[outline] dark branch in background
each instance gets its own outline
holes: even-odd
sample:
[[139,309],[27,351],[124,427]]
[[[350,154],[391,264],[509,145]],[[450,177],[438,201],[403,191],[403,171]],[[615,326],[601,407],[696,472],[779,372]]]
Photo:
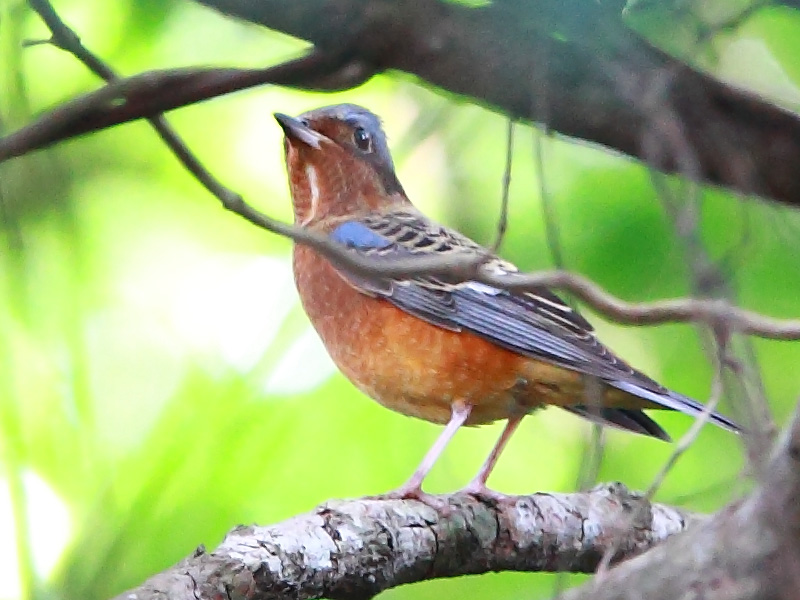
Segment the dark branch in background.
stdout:
[[330,84],[330,90],[349,87],[359,83],[364,72],[359,69],[358,62],[349,60],[343,53],[329,53],[313,52],[305,57],[265,69],[248,69],[190,68],[148,72],[128,78],[113,81],[104,87],[65,103],[30,124],[0,140],[0,161],[19,156],[61,141],[142,118],[154,117],[164,112],[214,97],[266,83],[311,89]]
[[[118,600],[166,598],[177,600],[204,598],[292,598],[299,600],[318,598],[368,598],[397,585],[436,578],[500,571],[550,571],[557,566],[573,572],[592,572],[618,533],[622,542],[615,548],[614,561],[626,559],[683,530],[694,520],[673,508],[642,501],[620,484],[612,484],[579,494],[537,494],[512,498],[498,505],[467,495],[440,496],[450,509],[444,515],[417,501],[359,500],[331,503],[272,527],[241,527],[233,530],[213,553],[200,551],[138,587],[120,595]],[[633,526],[621,532],[618,524],[635,512],[638,516]]]
[[[0,161],[65,139],[135,119],[153,117],[165,111],[244,88],[267,83],[312,89],[345,89],[387,68],[410,72],[442,88],[483,101],[517,118],[545,121],[546,128],[605,145],[651,162],[652,167],[668,172],[683,171],[675,151],[651,158],[645,144],[649,137],[666,135],[660,126],[661,108],[669,108],[684,126],[688,144],[697,158],[696,179],[800,206],[800,117],[748,93],[724,84],[655,49],[611,15],[605,3],[583,2],[577,11],[575,3],[553,0],[537,3],[535,12],[527,1],[500,0],[480,9],[434,0],[371,0],[365,4],[362,0],[299,0],[288,5],[281,0],[196,0],[210,6],[313,42],[317,50],[307,57],[267,69],[188,69],[145,73],[118,82],[66,104],[0,142]],[[531,80],[531,67],[538,63],[545,65],[536,75],[547,94],[547,102],[535,101],[536,90],[518,83]]]
[[22,129],[0,139],[0,162],[75,137],[142,118],[148,119],[162,138],[186,167],[213,194],[232,194],[208,173],[185,146],[162,117],[161,113],[221,95],[264,84],[281,85],[306,89],[332,91],[354,87],[367,79],[373,74],[360,59],[341,46],[330,52],[312,52],[301,58],[264,69],[245,69],[191,68],[148,72],[120,80],[109,66],[83,46],[78,35],[62,21],[48,0],[29,0],[29,4],[40,16],[52,33],[50,43],[72,54],[93,72],[108,82],[107,86],[63,104]]
[[[600,2],[582,2],[499,0],[479,9],[435,0],[371,0],[365,4],[362,0],[301,0],[288,5],[281,0],[196,0],[227,13],[297,36],[327,50],[344,44],[376,70],[395,69],[411,73],[439,87],[483,101],[512,116],[533,121],[546,120],[547,127],[566,135],[594,141],[647,161],[644,140],[659,129],[659,105],[671,108],[685,128],[687,139],[698,159],[697,179],[800,206],[800,117],[756,96],[720,82],[659,51],[630,30]],[[545,114],[539,114],[534,88],[519,83],[529,81],[535,64],[546,65],[537,76],[547,93]],[[666,172],[682,171],[679,156],[669,153],[650,165]]]

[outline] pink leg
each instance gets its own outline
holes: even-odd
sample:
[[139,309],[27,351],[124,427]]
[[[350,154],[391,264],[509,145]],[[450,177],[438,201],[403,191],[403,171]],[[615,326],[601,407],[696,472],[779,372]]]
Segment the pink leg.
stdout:
[[438,504],[433,497],[423,492],[421,488],[423,481],[445,448],[457,431],[467,420],[473,406],[460,403],[453,404],[451,417],[445,428],[427,453],[418,467],[407,482],[396,490],[382,496],[384,498],[418,499],[434,507]]
[[506,446],[510,438],[519,425],[524,415],[509,417],[505,427],[487,459],[484,463],[476,476],[464,489],[464,491],[472,494],[484,496],[497,500],[501,500],[506,497],[502,494],[489,490],[486,485],[487,480],[495,466],[500,455]]

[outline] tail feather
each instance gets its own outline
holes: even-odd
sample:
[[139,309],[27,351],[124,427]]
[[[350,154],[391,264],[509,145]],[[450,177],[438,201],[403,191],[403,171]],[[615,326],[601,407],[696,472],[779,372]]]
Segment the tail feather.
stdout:
[[635,433],[646,435],[665,441],[671,441],[670,436],[653,420],[640,410],[602,407],[576,406],[564,406],[565,410],[602,425],[610,426]]
[[[665,409],[675,410],[691,416],[698,417],[705,411],[704,405],[690,398],[671,391],[662,393],[645,388],[634,383],[623,381],[608,381],[608,385],[633,395],[652,402]],[[712,412],[709,416],[709,422],[724,429],[738,434],[742,430],[734,421],[716,412]]]

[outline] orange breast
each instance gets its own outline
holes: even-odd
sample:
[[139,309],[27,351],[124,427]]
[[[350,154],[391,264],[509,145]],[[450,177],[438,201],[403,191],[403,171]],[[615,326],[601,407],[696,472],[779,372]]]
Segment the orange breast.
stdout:
[[397,308],[385,300],[364,295],[347,283],[328,262],[306,247],[297,246],[294,255],[295,278],[305,310],[338,368],[362,391],[388,408],[437,423],[446,423],[450,417],[451,404],[458,399],[474,406],[469,424],[486,423],[531,410],[541,404],[574,404],[581,400],[582,379],[579,374],[515,354],[470,333],[454,332],[432,325]]

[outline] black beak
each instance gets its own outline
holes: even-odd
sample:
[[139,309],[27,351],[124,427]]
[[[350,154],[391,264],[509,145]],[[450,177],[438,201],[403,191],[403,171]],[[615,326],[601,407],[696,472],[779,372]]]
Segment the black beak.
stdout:
[[326,138],[315,131],[302,121],[296,118],[280,113],[274,113],[274,116],[288,138],[299,141],[315,149],[319,149],[321,141]]

